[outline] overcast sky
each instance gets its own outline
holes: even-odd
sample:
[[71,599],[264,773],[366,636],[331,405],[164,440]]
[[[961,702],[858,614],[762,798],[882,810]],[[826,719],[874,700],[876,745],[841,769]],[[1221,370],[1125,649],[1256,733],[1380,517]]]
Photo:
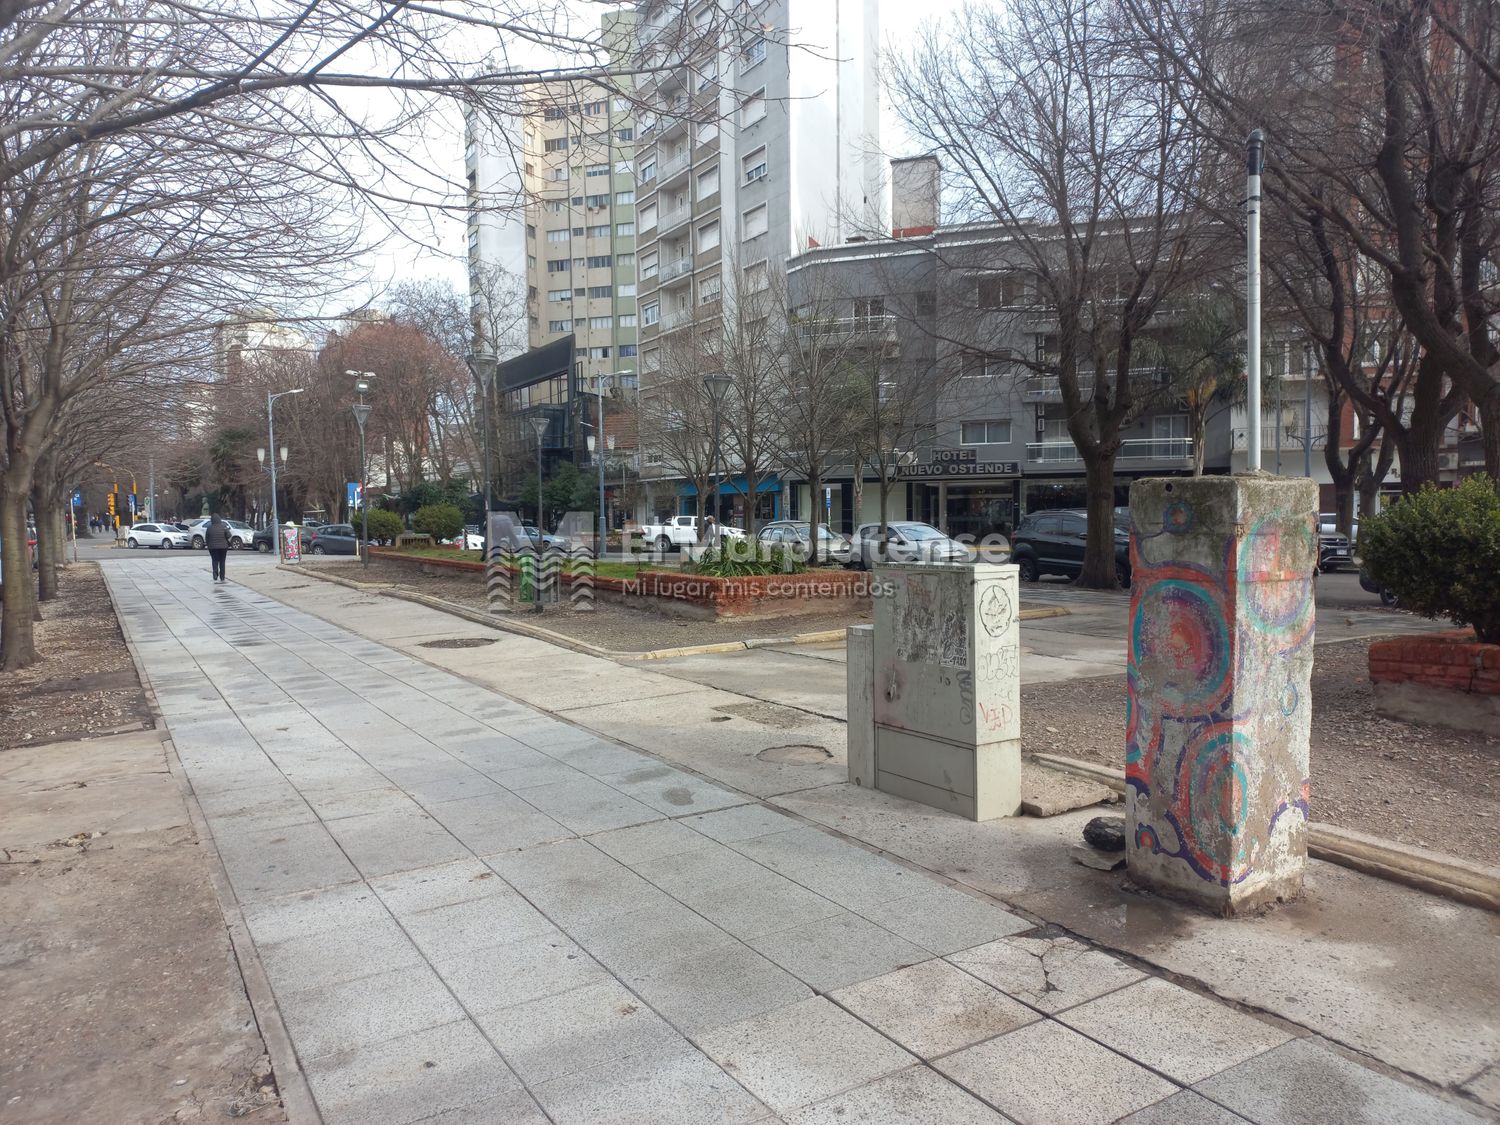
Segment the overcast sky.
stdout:
[[[462,215],[426,207],[387,208],[389,232],[381,247],[368,256],[366,289],[369,298],[378,304],[380,291],[391,284],[425,278],[442,278],[461,290],[465,285],[466,232]],[[451,104],[434,116],[422,137],[411,140],[409,154],[411,165],[406,174],[418,183],[419,194],[431,196],[444,190],[440,180],[446,177],[448,189],[457,192],[462,178],[463,144],[461,116]],[[955,9],[961,0],[923,0],[922,4],[902,0],[880,0],[881,39],[885,44],[907,44],[921,24]],[[902,155],[910,148],[886,104],[884,113],[882,142],[889,155]],[[599,5],[589,5],[589,19],[597,21]]]

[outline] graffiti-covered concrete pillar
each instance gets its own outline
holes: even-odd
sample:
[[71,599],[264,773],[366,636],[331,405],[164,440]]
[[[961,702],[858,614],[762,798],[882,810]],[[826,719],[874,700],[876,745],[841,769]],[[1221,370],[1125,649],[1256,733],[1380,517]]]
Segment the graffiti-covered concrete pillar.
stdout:
[[874,640],[874,788],[980,820],[1018,814],[1020,802],[1019,612],[1016,565],[894,564],[877,569]]
[[1229,916],[1300,894],[1305,866],[1309,784],[1310,680],[1313,652],[1317,487],[1311,480],[1254,474],[1225,477],[1138,480],[1131,489],[1132,563],[1126,751],[1129,818],[1128,863],[1132,880]]

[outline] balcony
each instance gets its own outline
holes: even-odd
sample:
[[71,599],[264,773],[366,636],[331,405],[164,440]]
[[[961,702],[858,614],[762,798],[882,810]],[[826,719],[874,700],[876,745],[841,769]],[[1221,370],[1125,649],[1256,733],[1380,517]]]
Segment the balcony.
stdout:
[[860,338],[894,343],[897,339],[896,329],[897,319],[894,315],[880,315],[839,318],[823,318],[804,320],[797,323],[796,328],[798,336],[805,340],[830,340],[845,339],[857,342]]
[[666,287],[690,277],[694,268],[693,259],[689,257],[683,257],[660,266],[657,277],[659,286]]
[[691,205],[685,204],[669,210],[661,211],[656,226],[658,237],[663,237],[672,231],[688,223],[693,215]]
[[680,329],[691,325],[694,319],[695,311],[692,307],[686,308],[663,313],[660,322],[660,331],[665,332]]
[[[1059,376],[1054,375],[1030,374],[1021,385],[1021,396],[1023,402],[1062,402]],[[1165,369],[1154,367],[1131,368],[1130,375],[1132,388],[1153,390],[1165,387],[1171,379]],[[1083,370],[1078,373],[1079,386],[1086,400],[1090,397],[1095,375],[1092,370]],[[1115,379],[1115,372],[1108,372],[1108,383],[1113,386]]]
[[[1124,440],[1116,458],[1117,466],[1129,466],[1149,462],[1159,464],[1176,464],[1183,468],[1192,460],[1194,444],[1192,438],[1146,438]],[[1081,464],[1081,459],[1072,440],[1027,443],[1025,456],[1028,462],[1040,464]]]
[[687,150],[670,159],[659,160],[656,172],[658,186],[663,185],[683,174],[691,167],[691,155]]

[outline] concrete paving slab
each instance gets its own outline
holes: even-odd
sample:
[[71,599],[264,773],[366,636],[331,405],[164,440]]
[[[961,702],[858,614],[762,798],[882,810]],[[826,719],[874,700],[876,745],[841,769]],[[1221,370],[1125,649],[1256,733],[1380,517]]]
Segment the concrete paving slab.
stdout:
[[1059,1021],[1182,1084],[1188,1086],[1292,1039],[1291,1031],[1233,1010],[1159,978],[1147,979],[1060,1013]]
[[216,839],[236,896],[243,902],[259,901],[295,892],[317,889],[358,880],[360,875],[321,823],[270,828]]
[[1115,958],[1063,936],[1027,937],[1011,936],[948,956],[946,960],[1011,996],[1043,1012],[1056,1013],[1143,980],[1144,974]]
[[1247,1120],[1190,1090],[1184,1090],[1120,1120],[1119,1125],[1242,1125]]
[[573,780],[528,788],[521,794],[524,800],[577,834],[584,835],[662,819],[662,813],[593,778],[581,777]]
[[783,1114],[902,1070],[914,1062],[913,1055],[820,996],[773,1010],[700,1036],[699,1044],[705,1053],[772,1109]]
[[695,831],[720,842],[731,843],[794,829],[801,826],[799,822],[776,809],[760,804],[746,804],[741,806],[684,818],[682,822]]
[[430,815],[470,851],[481,856],[567,839],[575,835],[573,831],[507,791],[493,796],[487,795],[430,805]]
[[409,936],[392,920],[387,918],[379,921],[367,920],[358,928],[339,928],[277,942],[258,944],[257,950],[272,986],[280,992],[299,991],[332,985],[420,963],[423,957]]
[[660,966],[680,956],[684,951],[703,950],[736,944],[735,938],[694,910],[675,901],[660,903],[574,929],[573,937],[593,956],[615,972],[639,971]]
[[498,892],[416,912],[405,913],[400,916],[404,929],[428,957],[454,957],[470,950],[558,933],[557,928],[519,894],[504,886]]
[[711,842],[679,820],[662,820],[596,834],[589,837],[590,843],[619,862],[631,866],[705,847]]
[[276,993],[278,1006],[301,1059],[306,1060],[334,1053],[352,1051],[462,1019],[465,1013],[425,962],[326,986],[303,990]]
[[1114,1120],[1174,1094],[1178,1087],[1102,1046],[1055,1022],[1044,1020],[935,1061],[937,1069],[1016,1121],[1043,1121],[1057,1125],[1087,1125]]
[[448,1110],[487,1105],[505,1112],[488,1120],[526,1123],[527,1104],[532,1100],[503,1061],[471,1021],[464,1020],[417,1031],[378,1045],[342,1052],[307,1061],[305,1070],[321,1115],[326,1125],[392,1125],[416,1121]]
[[502,878],[526,895],[546,885],[596,874],[609,873],[625,868],[585,839],[574,838],[527,848],[522,851],[488,857],[487,862]]
[[475,1018],[492,1042],[498,1046],[511,1068],[530,1086],[590,1069],[627,1056],[689,1050],[687,1041],[618,982],[611,979],[479,1015]]
[[805,998],[813,993],[804,983],[744,945],[734,943],[701,950],[677,951],[677,955],[640,966],[617,970],[620,979],[676,1027],[691,1037]]
[[653,762],[624,772],[601,775],[600,780],[668,816],[679,816],[692,812],[705,812],[744,804],[747,800],[745,795],[727,790],[681,770]]
[[654,906],[665,906],[674,900],[626,867],[543,885],[527,891],[528,897],[547,915],[563,928],[574,929],[589,926],[597,922]]
[[389,914],[379,897],[363,881],[290,895],[263,902],[243,904],[243,917],[256,945],[275,943],[344,928],[357,930],[365,926],[378,926],[388,920]]
[[1500,1112],[1500,1063],[1486,1069],[1464,1084],[1462,1089],[1492,1110]]
[[858,911],[865,918],[938,956],[943,956],[1033,928],[1032,922],[956,888],[934,885],[912,896],[867,906]]
[[413,812],[382,811],[331,821],[326,827],[365,877],[371,878],[411,869],[427,867],[468,857],[469,851],[437,821],[420,810]]
[[537,936],[472,949],[435,951],[428,954],[441,979],[467,1011],[476,1015],[607,980],[609,976],[585,951],[557,930]]
[[991,1108],[930,1069],[914,1066],[815,1104],[793,1111],[784,1118],[791,1125],[917,1125],[1004,1125],[1005,1119]]
[[845,913],[749,940],[747,944],[821,993],[930,959],[927,951],[856,915]]
[[763,871],[761,875],[745,881],[724,884],[708,883],[677,896],[710,921],[741,940],[747,941],[847,913],[841,906],[775,872]]
[[555,1125],[638,1125],[648,1121],[655,1125],[744,1125],[765,1119],[766,1108],[702,1054],[690,1048],[668,1047],[610,1061],[599,1066],[538,1085],[531,1090]]
[[306,799],[321,820],[327,821],[376,813],[392,813],[398,816],[420,815],[421,807],[400,788],[388,785],[378,788],[353,792],[333,791],[317,791],[308,793]]
[[544,755],[540,755],[543,759],[543,764],[487,773],[496,783],[509,791],[517,793],[538,786],[574,780],[583,775],[579,771],[564,763],[549,759]]
[[974,1045],[1039,1019],[1039,1014],[942,960],[931,960],[833,991],[830,998],[922,1059],[930,1059]]
[[933,883],[925,875],[834,839],[814,828],[800,828],[789,832],[757,837],[732,844],[736,850],[848,909],[857,911],[896,899],[909,898],[928,889]]
[[1427,1125],[1469,1125],[1482,1119],[1475,1114],[1441,1100],[1421,1090],[1378,1073],[1343,1056],[1313,1037],[1292,1041],[1199,1083],[1195,1089],[1205,1096],[1262,1125],[1286,1125],[1313,1120],[1344,1125],[1392,1125],[1419,1121]]
[[635,871],[650,882],[683,901],[691,903],[696,894],[721,886],[755,880],[770,874],[765,867],[724,845],[705,840],[704,846],[633,865]]
[[450,863],[371,879],[369,883],[389,910],[399,918],[414,913],[497,894],[510,893],[510,888],[482,861],[465,859]]

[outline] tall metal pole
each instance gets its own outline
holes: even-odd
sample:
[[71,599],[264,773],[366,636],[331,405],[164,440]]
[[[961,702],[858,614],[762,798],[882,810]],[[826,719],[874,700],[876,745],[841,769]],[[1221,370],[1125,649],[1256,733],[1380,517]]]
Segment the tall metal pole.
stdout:
[[1275,430],[1275,469],[1278,476],[1282,474],[1283,467],[1282,458],[1282,444],[1284,424],[1284,416],[1283,393],[1285,379],[1284,375],[1278,375],[1276,387],[1276,396],[1277,414]]
[[493,380],[493,376],[482,380],[481,386],[482,398],[482,424],[484,428],[482,444],[482,454],[484,458],[483,479],[483,492],[484,522],[482,530],[483,558],[489,560],[489,536],[492,506],[492,467],[490,405],[490,385]]
[[369,560],[367,483],[367,468],[365,430],[366,415],[369,409],[361,403],[362,410],[357,412],[359,435],[361,520],[362,530],[361,538],[362,546],[362,566],[367,572]]
[[599,537],[596,557],[603,560],[607,555],[607,517],[605,507],[605,472],[604,468],[605,426],[603,388],[604,376],[600,374],[596,388],[597,394],[598,428],[595,435],[595,451],[597,463],[599,509],[598,522]]
[[1261,265],[1260,257],[1261,182],[1264,160],[1264,141],[1262,132],[1257,129],[1250,133],[1247,145],[1247,278],[1246,282],[1247,392],[1248,434],[1247,467],[1251,472],[1261,469]]
[[155,496],[154,453],[148,457],[148,517],[151,522],[156,522]]
[[267,397],[268,429],[268,451],[271,461],[271,471],[272,536],[279,562],[282,558],[282,536],[279,520],[279,511],[277,491],[276,446],[274,435],[274,415],[273,408],[276,395],[268,392]]

